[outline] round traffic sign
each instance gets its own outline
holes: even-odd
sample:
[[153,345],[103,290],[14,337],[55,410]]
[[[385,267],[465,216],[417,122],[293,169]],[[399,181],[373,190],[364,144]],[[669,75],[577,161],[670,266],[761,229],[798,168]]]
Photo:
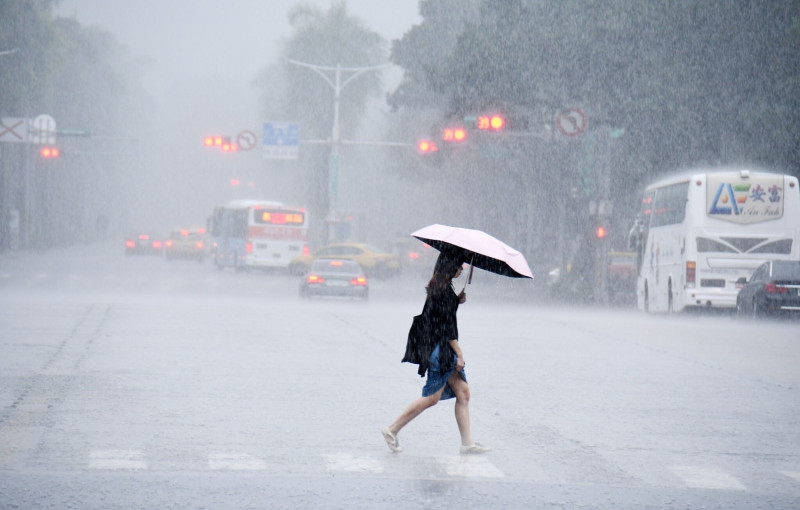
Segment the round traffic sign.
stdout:
[[252,131],[246,130],[239,133],[236,139],[239,149],[244,150],[250,150],[254,148],[257,142],[257,137]]
[[560,112],[557,116],[556,121],[556,127],[564,136],[573,137],[580,135],[587,128],[587,120],[585,114],[578,108],[570,108]]

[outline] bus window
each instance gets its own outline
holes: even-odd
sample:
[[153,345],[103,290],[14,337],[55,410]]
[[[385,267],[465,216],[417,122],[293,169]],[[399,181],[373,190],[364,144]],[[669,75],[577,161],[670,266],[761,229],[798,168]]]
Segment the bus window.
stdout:
[[683,182],[659,189],[654,201],[650,226],[655,227],[682,223],[685,217],[687,196],[689,187],[689,182]]

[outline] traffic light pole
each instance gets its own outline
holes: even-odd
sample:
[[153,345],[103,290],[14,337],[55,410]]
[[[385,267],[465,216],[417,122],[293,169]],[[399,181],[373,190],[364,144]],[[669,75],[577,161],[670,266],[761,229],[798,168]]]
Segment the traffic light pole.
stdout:
[[[329,207],[328,216],[329,220],[335,220],[336,214],[336,201],[338,193],[339,151],[341,143],[339,120],[340,96],[342,90],[357,77],[367,72],[381,70],[391,67],[393,64],[384,64],[379,66],[344,68],[337,64],[335,67],[315,65],[290,59],[286,59],[289,63],[310,69],[320,76],[334,90],[334,116],[330,142],[331,146],[328,177],[328,201]],[[342,80],[342,73],[351,73],[346,79]]]

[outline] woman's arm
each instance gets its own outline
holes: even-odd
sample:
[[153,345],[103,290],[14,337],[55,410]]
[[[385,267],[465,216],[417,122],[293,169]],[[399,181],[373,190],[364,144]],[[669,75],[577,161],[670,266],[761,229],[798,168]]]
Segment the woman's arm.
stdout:
[[465,365],[465,361],[459,343],[457,339],[453,339],[448,342],[450,346],[457,356],[456,369],[461,370]]

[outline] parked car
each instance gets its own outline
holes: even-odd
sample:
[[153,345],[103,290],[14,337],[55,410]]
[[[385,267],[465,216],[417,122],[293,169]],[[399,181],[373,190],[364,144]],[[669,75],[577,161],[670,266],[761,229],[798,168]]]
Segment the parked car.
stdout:
[[125,238],[125,255],[161,255],[163,248],[163,241],[161,237],[150,231],[140,230],[136,230],[128,234]]
[[739,316],[756,317],[766,314],[800,314],[800,261],[777,260],[766,262],[756,268],[749,280],[741,277],[736,283],[740,290],[737,296],[737,311]]
[[367,300],[369,293],[369,287],[368,280],[360,266],[354,261],[342,259],[332,259],[320,258],[313,262],[308,273],[304,275],[300,285],[300,297],[307,298],[313,296],[336,296]]
[[334,258],[355,261],[369,277],[386,278],[399,274],[401,265],[399,257],[395,254],[383,252],[379,249],[363,243],[332,243],[311,254],[297,256],[290,261],[289,268],[290,273],[298,275],[306,273],[311,266],[313,261],[319,258]]
[[204,238],[200,233],[186,229],[182,229],[171,232],[164,244],[165,257],[167,260],[178,259],[193,259],[202,262],[206,254],[206,250]]

